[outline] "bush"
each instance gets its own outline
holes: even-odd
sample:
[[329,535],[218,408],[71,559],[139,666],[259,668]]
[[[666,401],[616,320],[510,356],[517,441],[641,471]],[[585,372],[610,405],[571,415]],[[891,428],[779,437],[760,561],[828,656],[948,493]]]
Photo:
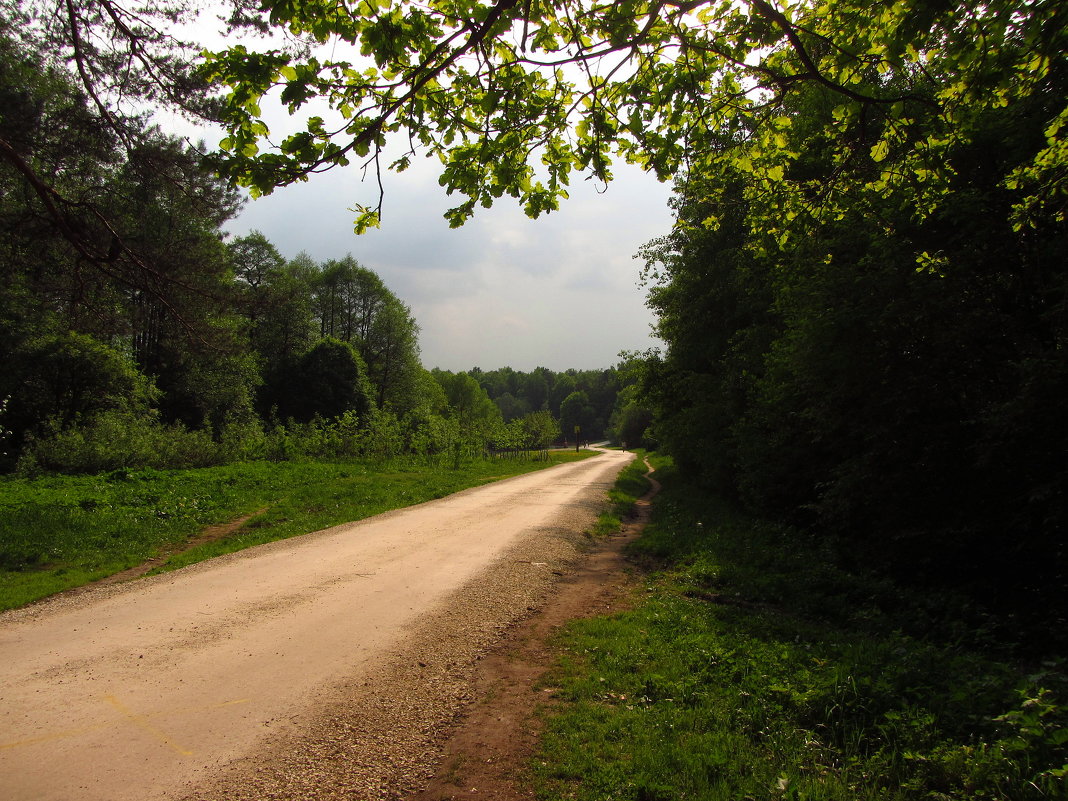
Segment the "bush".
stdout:
[[15,352],[0,381],[0,394],[10,393],[4,428],[10,429],[11,453],[17,453],[27,438],[70,427],[86,417],[109,411],[134,414],[145,414],[160,393],[125,355],[84,334],[66,332],[61,334],[39,338],[25,344]]
[[265,460],[268,456],[268,437],[257,419],[240,420],[230,418],[225,421],[219,434],[218,447],[220,463],[229,463]]
[[450,452],[453,446],[460,436],[459,422],[455,419],[422,410],[408,414],[405,420],[405,427],[407,436],[406,449],[409,453],[425,458],[429,463],[438,463],[444,454]]
[[328,337],[320,341],[302,357],[282,387],[282,412],[285,417],[292,417],[301,422],[309,422],[318,417],[330,419],[352,411],[363,418],[373,407],[372,390],[367,377],[367,368],[363,360],[349,343]]
[[189,430],[180,424],[163,425],[152,415],[113,410],[79,420],[64,428],[58,418],[51,421],[42,435],[30,438],[18,463],[18,472],[31,475],[42,472],[77,473],[98,473],[124,468],[173,468],[210,466],[225,461],[223,448],[214,442],[208,432],[201,430]]

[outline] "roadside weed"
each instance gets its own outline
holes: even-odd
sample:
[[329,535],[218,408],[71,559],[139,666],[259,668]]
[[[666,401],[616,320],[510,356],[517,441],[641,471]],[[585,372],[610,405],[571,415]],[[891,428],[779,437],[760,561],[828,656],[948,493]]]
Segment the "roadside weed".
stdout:
[[599,516],[591,533],[596,536],[605,536],[618,532],[626,519],[633,515],[636,501],[648,491],[651,485],[646,475],[648,468],[644,459],[644,451],[638,449],[636,458],[620,472],[613,487],[608,493],[609,508]]

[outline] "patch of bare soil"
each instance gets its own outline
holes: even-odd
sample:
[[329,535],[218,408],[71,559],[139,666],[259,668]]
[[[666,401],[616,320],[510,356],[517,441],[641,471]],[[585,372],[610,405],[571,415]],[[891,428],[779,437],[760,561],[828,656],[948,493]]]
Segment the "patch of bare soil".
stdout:
[[522,623],[480,661],[469,693],[473,700],[445,741],[443,754],[431,781],[420,791],[408,797],[407,801],[458,801],[462,799],[492,799],[496,801],[530,801],[535,798],[530,771],[542,728],[539,710],[551,705],[552,688],[542,686],[541,679],[554,662],[553,635],[570,620],[614,613],[628,608],[635,579],[636,568],[624,555],[624,546],[638,536],[648,521],[651,501],[660,485],[651,477],[652,489],[638,502],[635,516],[625,523],[620,534],[599,541],[575,570],[560,578],[550,602]]

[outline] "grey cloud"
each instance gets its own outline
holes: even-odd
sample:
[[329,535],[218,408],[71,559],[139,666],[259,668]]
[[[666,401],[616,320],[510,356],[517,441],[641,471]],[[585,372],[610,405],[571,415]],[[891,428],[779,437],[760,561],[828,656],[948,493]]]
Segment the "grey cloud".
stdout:
[[530,221],[507,197],[492,209],[482,210],[462,229],[450,230],[441,215],[452,202],[438,185],[432,170],[424,168],[398,176],[386,176],[386,209],[381,228],[358,238],[352,231],[352,204],[361,198],[367,203],[372,187],[358,182],[358,173],[326,173],[251,203],[230,229],[239,234],[257,227],[289,258],[303,249],[319,261],[350,254],[379,275],[411,307],[420,327],[424,365],[456,370],[506,365],[528,370],[540,364],[554,369],[600,367],[615,364],[619,350],[645,349],[656,344],[649,331],[653,320],[637,282],[639,266],[632,257],[641,244],[670,230],[671,216],[667,207],[668,189],[649,177],[619,169],[619,178],[601,195],[587,185],[578,188],[557,213]]

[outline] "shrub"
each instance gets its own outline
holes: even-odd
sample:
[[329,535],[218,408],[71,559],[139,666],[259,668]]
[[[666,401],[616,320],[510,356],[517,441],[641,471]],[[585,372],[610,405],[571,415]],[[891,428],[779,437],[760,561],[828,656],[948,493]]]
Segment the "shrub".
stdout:
[[307,423],[318,417],[329,419],[340,416],[351,410],[362,417],[373,408],[372,392],[367,376],[367,368],[363,360],[349,343],[328,337],[319,342],[301,358],[285,385],[282,411],[285,416]]
[[108,411],[133,414],[146,413],[159,394],[155,387],[126,356],[89,336],[71,331],[30,341],[15,352],[1,380],[10,394],[5,423],[11,434],[11,453],[18,452],[28,437],[69,427],[89,416]]
[[78,420],[64,428],[58,418],[50,421],[42,435],[30,438],[18,463],[18,471],[26,475],[42,472],[78,473],[98,473],[124,468],[166,468],[210,466],[224,461],[222,449],[212,439],[209,432],[201,430],[189,430],[180,424],[163,425],[152,415],[127,411],[111,410]]

